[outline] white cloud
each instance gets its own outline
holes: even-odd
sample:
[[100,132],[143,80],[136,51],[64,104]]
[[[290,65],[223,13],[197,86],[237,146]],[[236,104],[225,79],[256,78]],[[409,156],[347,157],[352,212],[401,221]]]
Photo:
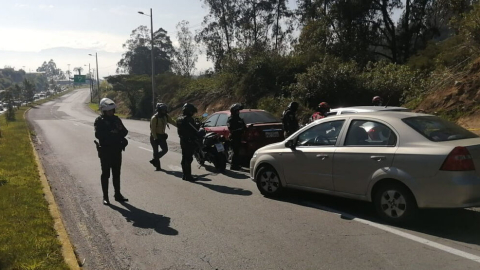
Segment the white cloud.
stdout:
[[4,39],[0,45],[0,50],[36,52],[45,49],[55,47],[63,47],[80,48],[96,50],[103,50],[109,52],[123,52],[122,45],[128,38],[128,36],[123,36],[106,33],[83,31],[71,31],[49,30],[10,28],[4,28],[0,26],[0,32],[2,36],[8,36],[8,39]]

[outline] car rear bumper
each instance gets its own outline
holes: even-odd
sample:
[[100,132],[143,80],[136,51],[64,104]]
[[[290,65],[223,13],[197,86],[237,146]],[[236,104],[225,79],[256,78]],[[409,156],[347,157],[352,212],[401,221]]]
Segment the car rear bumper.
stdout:
[[466,208],[480,206],[480,176],[473,172],[440,172],[436,177],[429,180],[427,184],[422,185],[422,190],[416,195],[417,203],[420,208]]

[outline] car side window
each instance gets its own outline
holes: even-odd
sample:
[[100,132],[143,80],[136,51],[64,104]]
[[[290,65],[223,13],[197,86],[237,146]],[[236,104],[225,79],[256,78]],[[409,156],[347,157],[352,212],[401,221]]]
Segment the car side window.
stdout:
[[397,142],[397,136],[390,128],[383,124],[375,121],[359,120],[355,120],[351,122],[346,138],[345,142],[345,146],[395,146]]
[[314,126],[300,134],[297,138],[296,146],[333,146],[336,144],[338,136],[344,124],[345,120],[338,120],[319,124]]
[[220,113],[216,124],[217,127],[226,126],[227,126],[228,115],[224,113],[221,114]]
[[344,114],[353,114],[357,112],[354,111],[343,111],[341,112],[342,116]]
[[205,121],[204,127],[215,127],[218,117],[219,119],[219,114],[214,114]]

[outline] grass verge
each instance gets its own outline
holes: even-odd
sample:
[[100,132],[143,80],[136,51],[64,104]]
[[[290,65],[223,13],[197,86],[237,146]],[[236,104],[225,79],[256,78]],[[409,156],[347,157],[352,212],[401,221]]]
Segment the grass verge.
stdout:
[[[96,113],[99,113],[99,105],[96,103],[89,103],[89,108]],[[127,119],[128,117],[129,116],[122,114],[116,113],[114,114],[121,118]]]
[[[8,270],[12,269],[68,269],[61,252],[61,245],[57,238],[57,233],[54,228],[52,218],[42,190],[39,173],[30,141],[27,123],[23,117],[26,107],[22,107],[15,112],[16,120],[7,123],[4,116],[0,117],[0,125],[2,129],[2,136],[0,140],[0,261],[0,269]],[[41,100],[42,103],[49,100]]]

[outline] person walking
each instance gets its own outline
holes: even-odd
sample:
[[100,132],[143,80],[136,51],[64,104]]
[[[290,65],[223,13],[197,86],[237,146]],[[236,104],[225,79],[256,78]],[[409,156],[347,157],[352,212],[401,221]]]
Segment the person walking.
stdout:
[[108,194],[110,173],[111,171],[113,185],[115,193],[114,197],[116,201],[123,202],[129,201],[121,194],[120,187],[120,176],[122,160],[122,152],[128,144],[128,142],[125,138],[128,132],[121,120],[115,113],[116,104],[111,99],[103,98],[100,102],[100,109],[102,113],[94,122],[95,136],[100,142],[95,141],[100,159],[102,172],[101,177],[101,183],[103,195],[103,205],[109,205],[110,203]]
[[[151,133],[150,138],[150,142],[153,149],[153,159],[149,162],[156,168],[157,172],[161,170],[161,165],[160,160],[168,151],[168,147],[167,143],[168,135],[166,132],[166,128],[169,128],[169,124],[176,126],[176,122],[168,114],[168,108],[166,104],[162,103],[157,103],[156,108],[156,113],[152,117],[150,123],[150,127]],[[159,153],[159,146],[162,149]]]
[[193,104],[185,103],[182,110],[182,115],[177,120],[177,131],[180,138],[180,142],[182,153],[182,158],[181,163],[183,175],[182,179],[188,181],[193,181],[197,180],[192,176],[191,164],[193,160],[194,151],[196,146],[195,141],[198,135],[198,128],[192,116],[198,111]]
[[240,158],[239,154],[241,145],[242,136],[247,127],[244,121],[240,116],[240,112],[243,108],[242,104],[238,103],[234,103],[230,108],[231,116],[228,118],[227,125],[230,132],[230,140],[233,153],[230,170],[241,170],[240,163]]
[[291,102],[283,113],[282,116],[282,121],[284,130],[284,134],[285,138],[289,137],[291,135],[296,132],[299,128],[298,119],[297,121],[296,113],[298,109],[299,105],[297,102]]

